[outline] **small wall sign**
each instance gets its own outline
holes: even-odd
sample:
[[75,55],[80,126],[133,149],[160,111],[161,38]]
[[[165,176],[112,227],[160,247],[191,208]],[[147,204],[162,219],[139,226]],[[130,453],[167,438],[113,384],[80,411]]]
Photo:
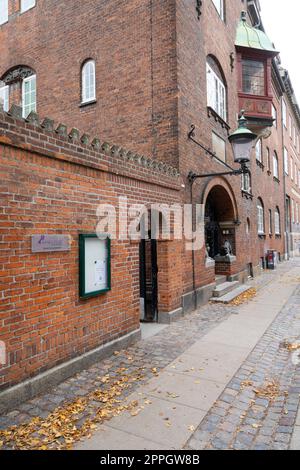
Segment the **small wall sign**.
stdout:
[[111,290],[111,273],[110,250],[110,239],[108,236],[103,239],[98,238],[96,234],[79,234],[79,281],[80,298],[86,298],[93,297],[102,294]]
[[42,234],[40,235],[33,235],[31,238],[31,247],[33,253],[52,252],[61,252],[70,250],[70,235],[52,235]]

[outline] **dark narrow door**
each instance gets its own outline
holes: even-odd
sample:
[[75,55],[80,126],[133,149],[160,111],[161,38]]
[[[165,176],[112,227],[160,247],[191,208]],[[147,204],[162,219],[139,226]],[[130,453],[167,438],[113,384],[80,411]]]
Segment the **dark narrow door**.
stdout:
[[158,305],[158,279],[157,250],[157,240],[142,240],[140,244],[140,287],[141,309],[141,321],[149,322],[153,322],[157,321]]

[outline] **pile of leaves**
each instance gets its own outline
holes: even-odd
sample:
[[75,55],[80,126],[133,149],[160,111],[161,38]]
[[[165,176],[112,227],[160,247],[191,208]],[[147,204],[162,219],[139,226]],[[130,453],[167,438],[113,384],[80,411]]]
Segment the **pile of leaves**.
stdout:
[[235,298],[230,304],[231,305],[238,306],[246,302],[252,300],[257,294],[257,290],[254,288],[249,289],[249,290]]
[[281,347],[284,348],[290,352],[294,352],[295,351],[300,350],[300,343],[296,343],[296,342],[293,343],[286,340],[282,343],[281,342]]
[[265,398],[271,401],[275,401],[274,400],[281,395],[280,390],[280,388],[278,382],[274,380],[271,380],[266,383],[263,387],[257,389],[253,389],[254,392],[258,398]]
[[125,411],[129,411],[134,416],[138,414],[141,410],[138,406],[138,401],[134,401],[130,403],[125,403],[120,397],[123,391],[131,386],[132,383],[144,379],[139,370],[129,376],[124,373],[126,369],[124,368],[119,370],[120,374],[120,378],[112,377],[108,374],[100,379],[104,387],[96,390],[83,397],[78,398],[72,402],[63,406],[57,408],[44,419],[40,417],[35,417],[29,422],[0,431],[0,447],[4,448],[22,450],[70,450],[75,442],[83,438],[87,438],[91,437],[91,432],[96,429],[98,425]]

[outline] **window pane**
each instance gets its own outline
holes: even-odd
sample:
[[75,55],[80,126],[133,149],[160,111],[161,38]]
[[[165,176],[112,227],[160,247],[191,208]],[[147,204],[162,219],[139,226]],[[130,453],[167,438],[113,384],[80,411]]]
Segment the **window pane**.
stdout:
[[5,112],[7,112],[9,109],[9,86],[5,86],[1,88],[0,89],[0,102],[2,105]]
[[35,6],[36,2],[36,0],[21,0],[21,12],[24,12]]
[[83,66],[82,73],[82,101],[85,102],[89,101],[94,100],[96,99],[95,86],[95,65],[94,61],[89,61]]
[[8,21],[8,0],[0,0],[0,25]]
[[25,118],[29,115],[31,111],[36,111],[36,77],[37,76],[33,75],[23,81],[23,91],[22,95],[23,105],[23,117],[26,117]]
[[265,63],[251,60],[243,60],[242,65],[243,87],[243,92],[247,94],[255,95],[260,96],[265,96],[265,71],[264,64]]
[[224,0],[212,0],[221,18],[224,19]]
[[225,122],[227,117],[226,108],[226,90],[225,86],[221,80],[210,66],[211,65],[207,64],[207,103]]

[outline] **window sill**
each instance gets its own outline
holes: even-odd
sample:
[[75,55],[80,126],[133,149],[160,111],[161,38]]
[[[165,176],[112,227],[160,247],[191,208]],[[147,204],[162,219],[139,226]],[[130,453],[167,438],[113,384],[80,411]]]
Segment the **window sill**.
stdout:
[[214,109],[209,106],[207,108],[207,113],[209,118],[212,117],[214,117],[215,121],[220,123],[222,127],[223,128],[224,128],[228,131],[230,130],[230,126],[229,125]]
[[247,199],[253,200],[253,194],[250,192],[246,191],[242,189],[242,197],[246,198]]
[[263,164],[263,163],[256,159],[256,163],[258,167],[260,167],[264,172],[264,168],[265,168]]
[[266,234],[264,233],[258,233],[258,237],[261,239],[266,239]]
[[276,177],[274,175],[273,179],[276,183],[280,184],[280,180]]
[[281,239],[281,234],[275,234],[275,238],[277,239]]
[[83,108],[88,106],[93,105],[97,103],[97,100],[95,99],[93,100],[88,101],[84,102],[81,102],[79,105],[80,108]]

